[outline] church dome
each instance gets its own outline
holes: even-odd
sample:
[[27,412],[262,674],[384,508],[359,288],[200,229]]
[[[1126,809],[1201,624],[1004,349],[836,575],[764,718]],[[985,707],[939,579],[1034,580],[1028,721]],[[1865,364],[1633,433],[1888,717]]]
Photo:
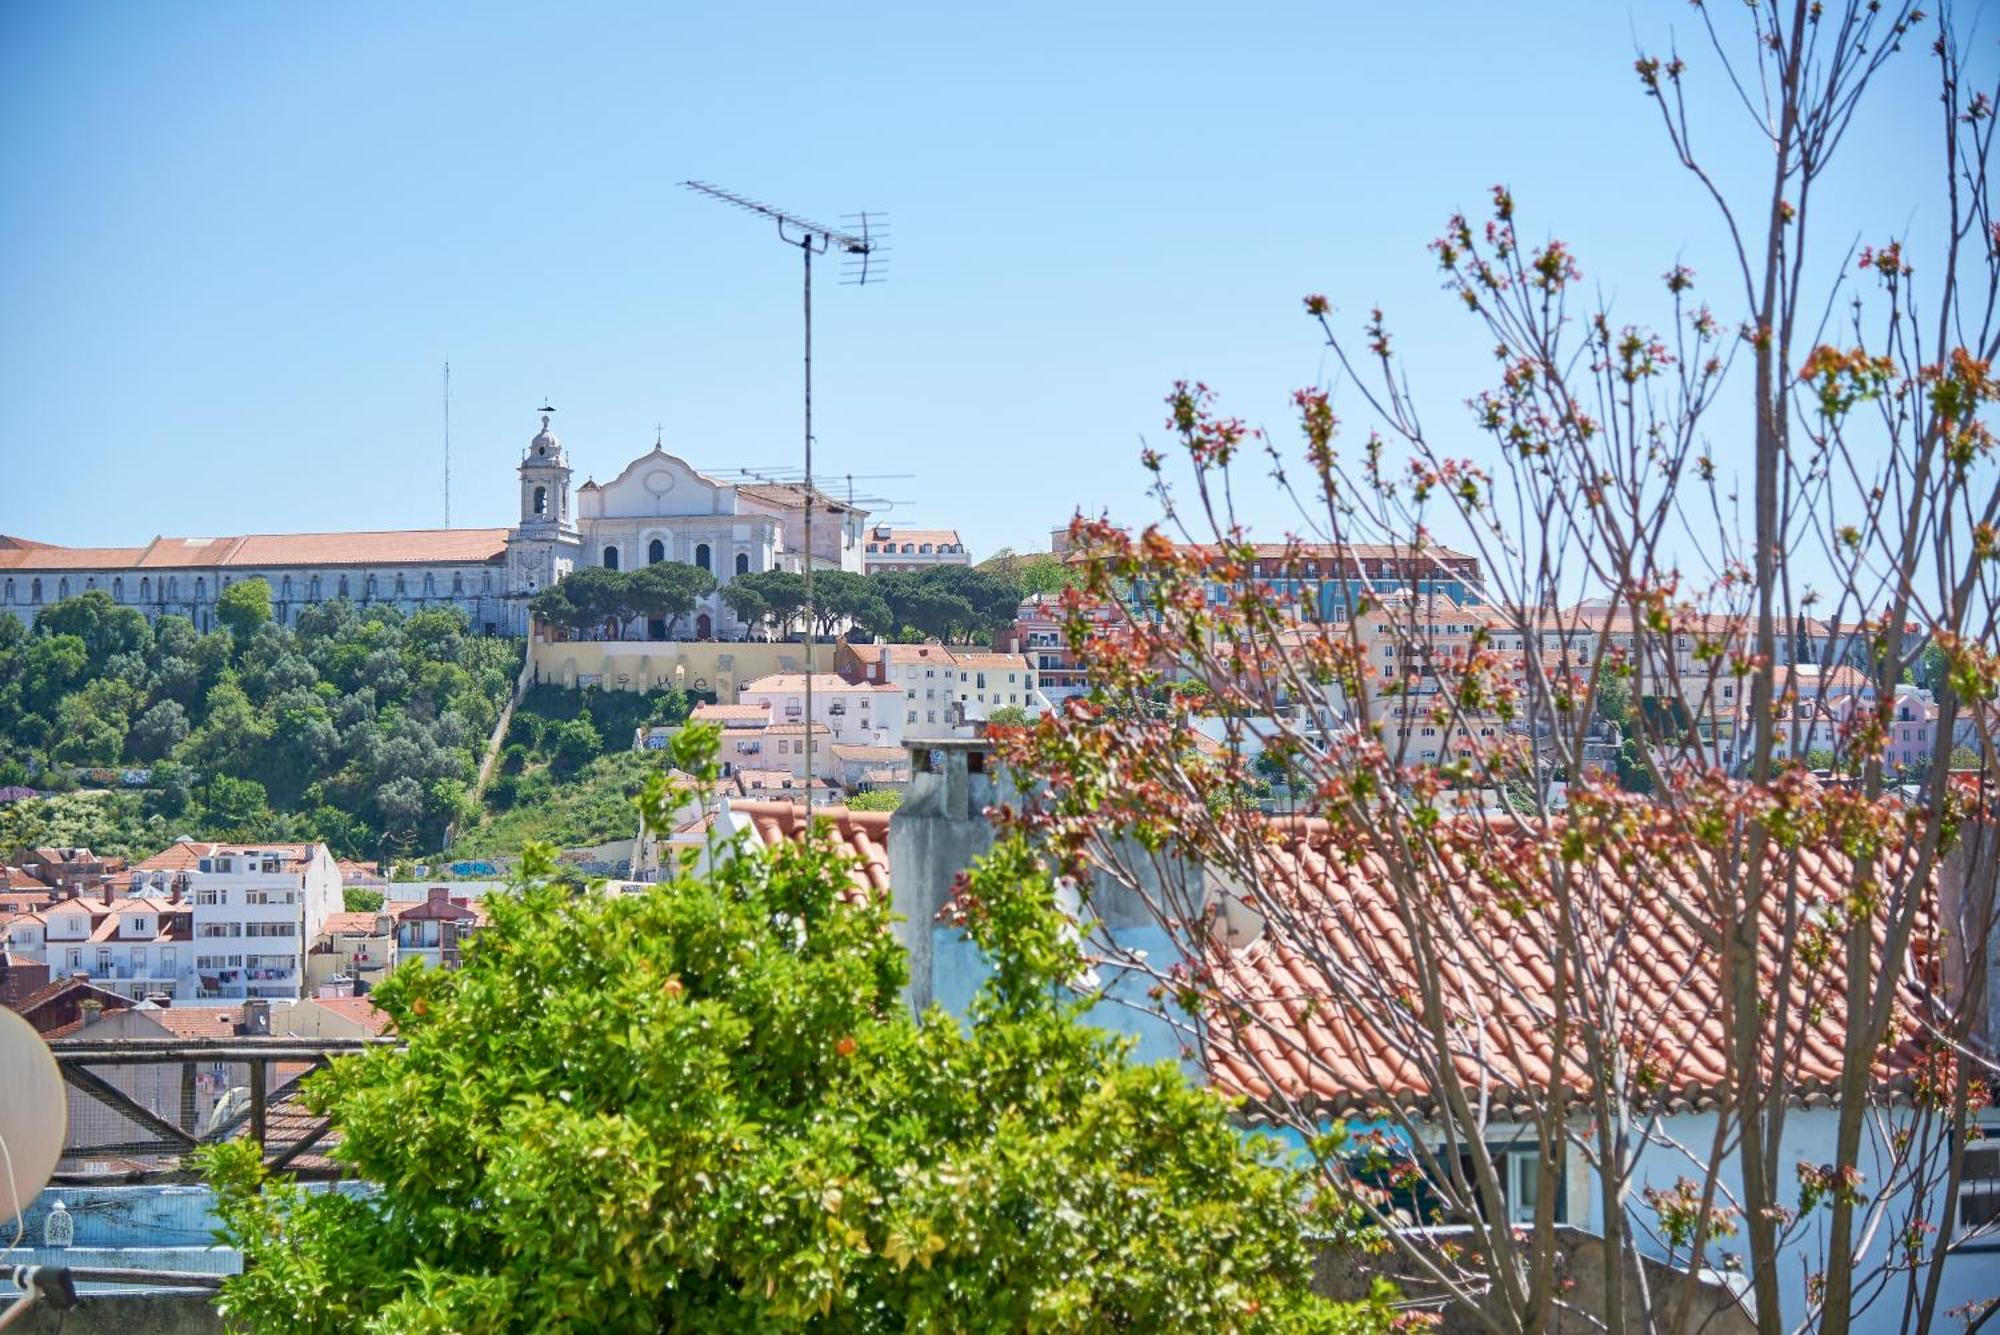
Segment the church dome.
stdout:
[[561,447],[558,437],[550,430],[550,416],[545,412],[541,419],[542,429],[529,443],[529,456],[533,458],[559,460],[561,456]]

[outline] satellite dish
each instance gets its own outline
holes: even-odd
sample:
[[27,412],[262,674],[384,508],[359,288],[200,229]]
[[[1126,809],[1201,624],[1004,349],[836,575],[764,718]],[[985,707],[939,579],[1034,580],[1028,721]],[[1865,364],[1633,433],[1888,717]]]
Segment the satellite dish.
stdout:
[[0,1156],[0,1222],[11,1223],[31,1206],[53,1173],[61,1157],[67,1133],[67,1100],[62,1076],[44,1039],[14,1011],[0,1009],[0,1070],[8,1074],[0,1084],[0,1141],[4,1141],[5,1153]]

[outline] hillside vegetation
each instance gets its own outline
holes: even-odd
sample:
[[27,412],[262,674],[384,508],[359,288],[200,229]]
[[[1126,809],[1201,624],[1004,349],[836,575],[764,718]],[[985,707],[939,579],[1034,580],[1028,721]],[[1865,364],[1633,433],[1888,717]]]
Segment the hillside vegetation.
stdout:
[[487,787],[481,820],[464,825],[449,852],[455,858],[514,856],[530,838],[569,848],[632,837],[637,816],[631,800],[642,789],[645,776],[665,767],[664,752],[634,752],[634,734],[639,727],[684,723],[694,705],[694,696],[670,689],[645,693],[539,685],[528,690],[510,723],[499,771]]
[[292,628],[272,621],[269,588],[259,579],[230,585],[217,602],[223,628],[204,635],[182,616],[164,616],[155,624],[96,590],[44,607],[31,629],[0,616],[0,786],[68,787],[77,767],[148,769],[143,795],[117,794],[95,799],[108,823],[93,830],[73,806],[37,799],[10,805],[1,834],[74,833],[74,839],[119,852],[118,843],[155,844],[175,834],[242,840],[323,839],[342,855],[403,855],[438,847],[448,825],[477,815],[468,795],[480,750],[498,717],[519,667],[520,642],[472,636],[461,611],[437,608],[405,616],[391,607],[336,602],[305,608]]

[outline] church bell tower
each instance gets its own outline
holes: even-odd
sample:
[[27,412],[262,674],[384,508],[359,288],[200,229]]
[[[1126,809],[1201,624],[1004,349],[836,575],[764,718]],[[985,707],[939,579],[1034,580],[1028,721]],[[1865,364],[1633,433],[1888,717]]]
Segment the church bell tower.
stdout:
[[582,548],[571,508],[570,483],[571,471],[562,445],[551,429],[552,406],[541,409],[541,430],[525,448],[519,468],[521,506],[519,523],[508,537],[509,622],[513,633],[526,634],[528,621],[527,604],[537,593],[562,579],[574,566]]

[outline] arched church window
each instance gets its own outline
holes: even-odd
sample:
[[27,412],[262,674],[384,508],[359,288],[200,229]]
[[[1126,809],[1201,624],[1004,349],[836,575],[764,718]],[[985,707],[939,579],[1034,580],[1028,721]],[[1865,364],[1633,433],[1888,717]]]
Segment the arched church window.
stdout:
[[58,599],[60,600],[69,598],[69,584],[67,578],[65,577],[59,580],[58,591]]
[[151,598],[150,577],[142,577],[140,588],[140,600],[142,603],[149,602]]
[[11,579],[4,581],[4,601],[11,604],[15,601],[15,582]]
[[744,575],[750,573],[750,556],[746,553],[738,553],[735,559],[735,574]]
[[533,514],[540,516],[547,515],[547,491],[545,487],[537,486],[533,494]]
[[364,586],[364,597],[373,598],[377,591],[377,577],[372,573],[366,576]]
[[169,576],[164,585],[164,596],[169,602],[177,599],[177,577]]
[[282,601],[290,602],[292,595],[292,583],[289,575],[284,575],[281,580],[280,591],[280,597]]
[[112,584],[112,597],[117,601],[123,601],[122,578],[114,577]]
[[396,597],[401,598],[405,596],[406,592],[406,580],[403,573],[398,572],[395,578],[395,593]]
[[94,576],[86,576],[85,589],[90,590],[95,588]]
[[695,551],[695,559],[694,564],[699,568],[705,570],[712,570],[711,548],[707,543],[697,544]]
[[611,570],[619,570],[619,554],[616,547],[608,546],[603,550],[602,561],[604,568]]
[[36,578],[31,583],[31,603],[38,606],[42,601],[42,585],[40,579]]
[[901,551],[906,554],[915,554],[915,544],[906,542],[902,544]]
[[461,595],[464,591],[464,579],[463,572],[454,572],[453,577],[452,591],[454,595]]
[[338,595],[341,599],[345,599],[349,597],[349,582],[348,577],[344,574],[338,578]]
[[920,546],[919,551],[924,554],[930,554],[934,551],[931,543],[925,543]]
[[423,594],[427,598],[434,596],[435,592],[435,586],[434,575],[430,572],[426,572],[424,576],[423,587]]
[[205,601],[206,594],[205,579],[198,577],[195,584],[194,595],[194,602],[198,605]]
[[481,581],[481,593],[491,593],[491,571],[486,572],[482,572]]
[[653,564],[662,563],[665,559],[665,549],[663,541],[657,538],[651,541],[648,548],[648,563]]

